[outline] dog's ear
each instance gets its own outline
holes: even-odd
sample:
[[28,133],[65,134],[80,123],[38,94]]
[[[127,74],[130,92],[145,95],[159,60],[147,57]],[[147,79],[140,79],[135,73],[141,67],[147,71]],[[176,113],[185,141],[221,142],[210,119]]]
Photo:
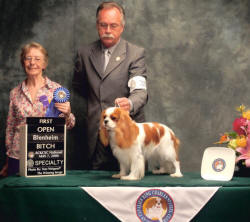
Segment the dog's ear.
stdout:
[[99,137],[101,142],[105,147],[108,146],[109,142],[109,137],[107,129],[104,126],[104,119],[105,111],[103,111],[101,115],[100,124]]
[[105,147],[108,146],[109,142],[109,139],[108,132],[104,126],[101,126],[100,129],[99,136],[100,140]]
[[129,148],[137,137],[139,133],[139,130],[137,126],[134,121],[130,117],[128,112],[119,108],[119,116],[116,129],[115,128],[116,136],[116,141],[119,147],[124,148]]

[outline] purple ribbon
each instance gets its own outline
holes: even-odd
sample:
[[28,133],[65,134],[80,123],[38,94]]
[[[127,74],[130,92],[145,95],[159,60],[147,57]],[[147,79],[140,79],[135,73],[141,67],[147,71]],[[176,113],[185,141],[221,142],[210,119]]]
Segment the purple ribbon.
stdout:
[[48,97],[45,95],[43,95],[39,97],[39,101],[42,102],[43,106],[47,108],[49,105]]

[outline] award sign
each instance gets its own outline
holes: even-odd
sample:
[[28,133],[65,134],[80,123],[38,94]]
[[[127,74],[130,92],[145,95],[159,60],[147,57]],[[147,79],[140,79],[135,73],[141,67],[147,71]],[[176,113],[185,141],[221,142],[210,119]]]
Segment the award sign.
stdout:
[[20,176],[30,177],[53,176],[64,176],[66,173],[66,127],[64,118],[50,117],[28,117],[26,121],[26,125],[22,127],[21,134],[20,164]]

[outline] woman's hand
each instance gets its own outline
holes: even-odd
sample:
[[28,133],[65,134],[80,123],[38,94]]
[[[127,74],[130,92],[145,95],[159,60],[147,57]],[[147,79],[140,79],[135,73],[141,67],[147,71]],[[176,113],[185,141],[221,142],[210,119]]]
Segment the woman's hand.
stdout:
[[70,102],[66,102],[64,103],[55,103],[55,107],[61,112],[65,115],[66,118],[69,117],[70,113],[71,113],[71,109]]

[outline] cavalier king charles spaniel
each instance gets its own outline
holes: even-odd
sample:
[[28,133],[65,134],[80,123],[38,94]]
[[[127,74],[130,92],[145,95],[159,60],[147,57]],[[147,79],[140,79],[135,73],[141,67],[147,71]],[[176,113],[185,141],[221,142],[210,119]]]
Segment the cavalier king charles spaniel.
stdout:
[[166,126],[162,124],[154,122],[142,123],[137,123],[131,119],[128,112],[118,107],[110,107],[103,111],[100,122],[100,139],[104,146],[110,145],[113,154],[117,159],[120,165],[120,172],[111,176],[114,178],[119,178],[123,180],[138,180],[143,178],[145,173],[145,161],[147,161],[149,169],[155,174],[159,174],[168,173],[168,163],[172,162],[175,168],[175,172],[169,175],[173,177],[182,177],[182,174],[180,170],[180,164],[178,156],[179,140],[174,134],[172,130]]

